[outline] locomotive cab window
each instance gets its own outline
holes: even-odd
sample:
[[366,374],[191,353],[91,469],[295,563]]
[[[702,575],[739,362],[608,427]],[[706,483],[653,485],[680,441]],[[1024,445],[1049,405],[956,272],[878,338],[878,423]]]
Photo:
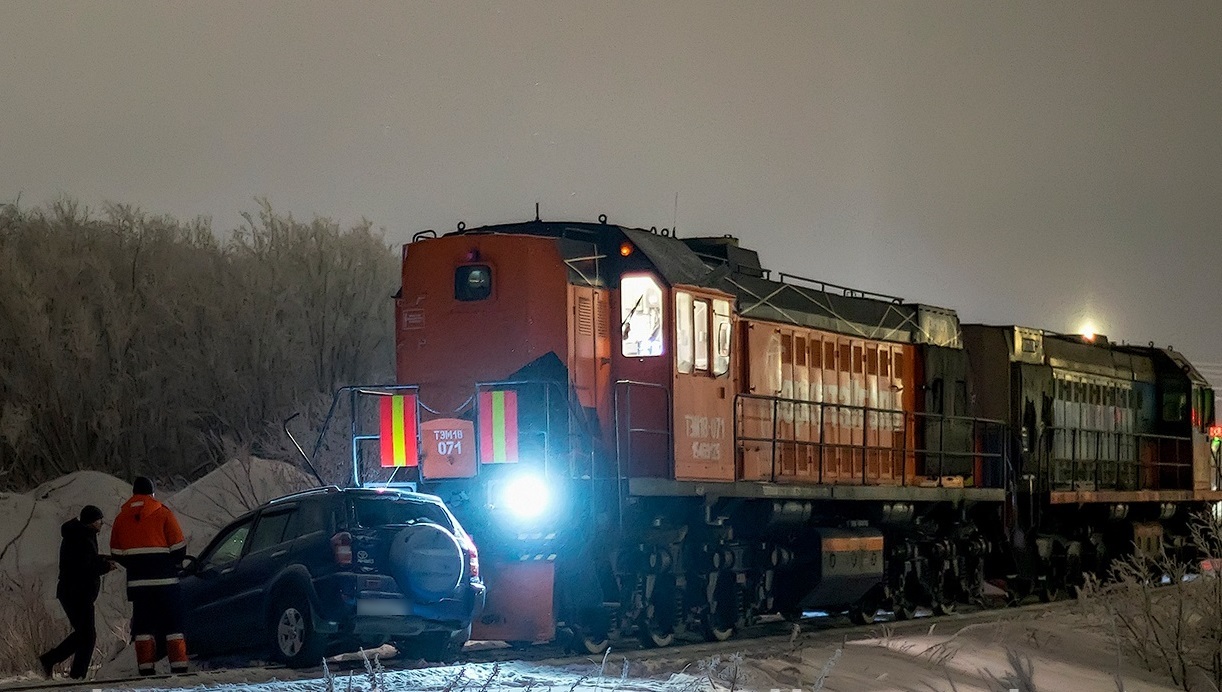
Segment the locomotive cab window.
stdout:
[[691,294],[679,291],[675,296],[675,323],[676,335],[675,346],[677,371],[681,373],[691,373],[693,366],[693,324],[692,307],[693,299]]
[[622,277],[620,286],[621,314],[622,355],[626,357],[645,357],[658,356],[663,353],[663,289],[653,277],[644,275]]
[[725,375],[729,371],[731,342],[732,336],[729,300],[713,300],[713,337],[714,341],[713,372],[715,376]]
[[729,370],[732,334],[729,301],[719,299],[713,300],[699,299],[683,291],[675,291],[675,332],[676,368],[679,373],[688,374],[694,372],[710,373],[716,377],[725,376]]
[[693,303],[694,344],[694,365],[696,370],[705,371],[709,370],[709,303],[704,300],[698,300]]
[[459,301],[468,302],[487,299],[491,294],[492,287],[491,268],[487,265],[465,265],[457,268],[455,274],[455,299]]

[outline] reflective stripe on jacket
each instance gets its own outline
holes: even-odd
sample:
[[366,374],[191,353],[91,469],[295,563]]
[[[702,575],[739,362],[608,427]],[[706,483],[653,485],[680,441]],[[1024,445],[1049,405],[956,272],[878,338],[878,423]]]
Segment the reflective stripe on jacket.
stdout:
[[126,568],[129,594],[134,589],[178,583],[179,566],[186,552],[186,541],[176,518],[170,509],[149,495],[135,495],[126,502],[115,519],[110,538],[111,555]]

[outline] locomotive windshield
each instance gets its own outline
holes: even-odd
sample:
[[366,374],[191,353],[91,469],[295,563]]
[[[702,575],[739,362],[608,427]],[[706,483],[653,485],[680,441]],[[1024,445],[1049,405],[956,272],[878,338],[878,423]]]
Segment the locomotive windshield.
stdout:
[[487,299],[491,293],[491,268],[486,265],[468,265],[457,267],[455,274],[455,299],[466,302]]
[[621,311],[622,353],[625,357],[638,357],[657,356],[663,353],[662,325],[663,321],[662,288],[652,276],[623,276],[620,289]]

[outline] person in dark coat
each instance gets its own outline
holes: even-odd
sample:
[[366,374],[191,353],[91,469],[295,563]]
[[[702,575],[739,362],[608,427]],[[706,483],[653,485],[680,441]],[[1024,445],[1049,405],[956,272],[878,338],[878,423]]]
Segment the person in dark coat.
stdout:
[[62,643],[39,657],[44,675],[51,677],[53,665],[72,657],[70,676],[75,679],[84,679],[88,670],[96,642],[95,603],[100,591],[101,576],[117,568],[116,563],[98,552],[98,534],[101,530],[103,513],[97,506],[86,505],[77,517],[62,524],[58,579],[56,595],[68,618],[72,630]]

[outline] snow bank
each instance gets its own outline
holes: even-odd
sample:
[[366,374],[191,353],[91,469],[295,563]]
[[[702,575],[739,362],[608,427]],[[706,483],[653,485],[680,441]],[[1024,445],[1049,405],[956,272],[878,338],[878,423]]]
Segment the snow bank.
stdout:
[[0,543],[4,547],[0,562],[0,572],[13,579],[22,579],[28,576],[49,578],[52,597],[57,569],[61,524],[77,516],[84,505],[92,504],[102,508],[105,518],[99,545],[108,543],[110,525],[122,502],[130,496],[130,484],[103,473],[83,470],[46,483],[23,495],[7,493],[0,495]]

